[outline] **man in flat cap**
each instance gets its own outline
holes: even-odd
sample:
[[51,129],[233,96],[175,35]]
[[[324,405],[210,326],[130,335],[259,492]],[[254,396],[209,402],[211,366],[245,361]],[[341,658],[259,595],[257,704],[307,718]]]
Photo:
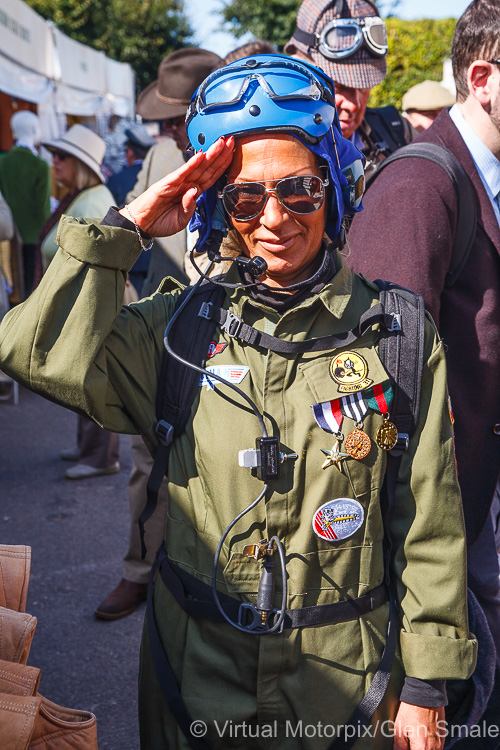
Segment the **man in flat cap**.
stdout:
[[453,106],[455,102],[455,98],[450,91],[437,81],[429,80],[425,80],[409,89],[404,95],[402,101],[403,115],[412,125],[419,134],[428,129],[444,108],[448,108]]
[[381,83],[386,75],[387,38],[385,25],[373,0],[304,0],[298,12],[296,30],[284,49],[286,53],[310,62],[324,70],[334,81],[337,107],[343,136],[351,140],[366,157],[365,171],[367,178],[377,164],[398,148],[411,141],[415,134],[409,123],[392,106],[376,109],[366,108],[371,88]]

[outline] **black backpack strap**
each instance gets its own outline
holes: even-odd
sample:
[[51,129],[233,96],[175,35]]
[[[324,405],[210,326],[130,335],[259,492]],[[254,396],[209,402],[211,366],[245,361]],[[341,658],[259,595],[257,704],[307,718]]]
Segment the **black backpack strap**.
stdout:
[[407,130],[401,115],[393,105],[377,108],[367,108],[365,114],[365,119],[370,127],[371,131],[369,136],[378,150],[388,155],[404,146],[408,143]]
[[400,323],[401,331],[398,336],[389,331],[382,329],[379,345],[379,356],[389,376],[394,394],[391,409],[391,420],[397,427],[399,436],[398,443],[391,455],[400,455],[408,446],[408,442],[417,425],[420,406],[420,396],[424,355],[425,311],[423,298],[419,295],[389,282],[378,280],[374,282],[381,288],[380,301],[387,313],[392,315]]
[[450,150],[438,144],[418,142],[410,144],[392,154],[379,164],[366,183],[366,191],[371,186],[381,171],[394,161],[404,158],[422,158],[432,162],[443,168],[452,182],[457,196],[457,221],[453,246],[451,263],[445,278],[445,287],[450,287],[454,285],[468,258],[476,236],[477,220],[476,200],[472,184],[462,165]]
[[[165,351],[163,357],[157,391],[156,406],[157,424],[155,429],[159,442],[150,476],[147,485],[147,503],[139,518],[142,559],[147,554],[144,539],[144,525],[156,508],[159,490],[167,470],[171,444],[174,438],[182,434],[189,418],[191,407],[199,387],[200,374],[180,363]],[[221,305],[226,294],[224,288],[205,282],[193,294],[178,320],[174,323],[169,339],[173,350],[185,359],[199,366],[204,366],[210,342],[214,334],[216,325],[214,321],[199,316],[200,305],[205,302]],[[192,287],[188,287],[181,292],[176,302],[175,311],[181,305],[189,294],[193,292]]]

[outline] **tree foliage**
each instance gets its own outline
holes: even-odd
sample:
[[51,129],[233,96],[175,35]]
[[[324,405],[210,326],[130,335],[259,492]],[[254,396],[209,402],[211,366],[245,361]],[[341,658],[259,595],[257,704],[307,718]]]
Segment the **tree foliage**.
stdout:
[[301,4],[301,0],[244,0],[232,0],[225,5],[222,14],[228,29],[234,36],[239,37],[250,31],[256,38],[266,40],[276,45],[281,52],[283,47],[290,38],[296,26],[297,11]]
[[381,84],[372,90],[369,102],[370,106],[380,106],[391,103],[400,109],[403,94],[412,86],[427,79],[440,81],[442,77],[444,59],[450,56],[456,20],[452,19],[409,21],[393,18],[386,19],[389,49],[387,60],[387,76]]
[[157,70],[161,59],[174,50],[187,44],[192,31],[184,14],[182,0],[27,0],[28,5],[45,18],[54,22],[59,29],[72,38],[103,52],[110,57],[121,62],[129,62],[135,71],[137,87],[141,90],[157,77]]

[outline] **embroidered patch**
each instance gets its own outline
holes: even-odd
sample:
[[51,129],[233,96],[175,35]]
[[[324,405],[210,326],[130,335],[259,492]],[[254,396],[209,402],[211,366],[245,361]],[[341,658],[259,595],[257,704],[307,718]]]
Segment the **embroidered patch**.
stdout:
[[367,377],[368,373],[368,366],[366,360],[359,354],[353,351],[347,351],[335,356],[331,361],[330,366],[330,374],[332,378],[339,386],[338,388],[339,392],[348,393],[359,391],[371,385],[374,381]]
[[[206,368],[207,372],[217,375],[234,384],[240,384],[250,369],[249,366],[225,365],[215,365]],[[201,376],[199,384],[201,386],[206,385],[208,390],[213,390],[216,384],[221,382],[211,378],[205,374]]]
[[455,421],[454,418],[451,400],[451,399],[448,395],[448,402],[447,400],[449,413],[451,424],[453,425]]
[[337,498],[322,505],[315,513],[312,520],[312,526],[315,533],[324,540],[333,542],[342,540],[351,536],[362,526],[364,519],[364,511],[362,505],[356,500],[348,498]]
[[212,341],[209,346],[207,356],[207,360],[212,358],[223,351],[229,345],[224,342],[218,342]]

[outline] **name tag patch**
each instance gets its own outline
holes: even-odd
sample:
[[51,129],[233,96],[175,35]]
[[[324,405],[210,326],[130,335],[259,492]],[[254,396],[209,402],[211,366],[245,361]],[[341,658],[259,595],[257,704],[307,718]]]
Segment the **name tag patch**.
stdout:
[[[214,365],[206,368],[207,373],[212,373],[219,376],[232,383],[236,384],[240,384],[250,369],[249,366],[225,365]],[[214,390],[216,384],[221,381],[211,378],[206,374],[201,376],[199,383],[200,387],[206,385],[208,390]]]
[[364,519],[364,510],[361,504],[356,500],[349,498],[337,498],[322,505],[315,513],[312,520],[312,526],[315,533],[321,538],[327,541],[333,542],[345,539],[353,535],[362,526]]

